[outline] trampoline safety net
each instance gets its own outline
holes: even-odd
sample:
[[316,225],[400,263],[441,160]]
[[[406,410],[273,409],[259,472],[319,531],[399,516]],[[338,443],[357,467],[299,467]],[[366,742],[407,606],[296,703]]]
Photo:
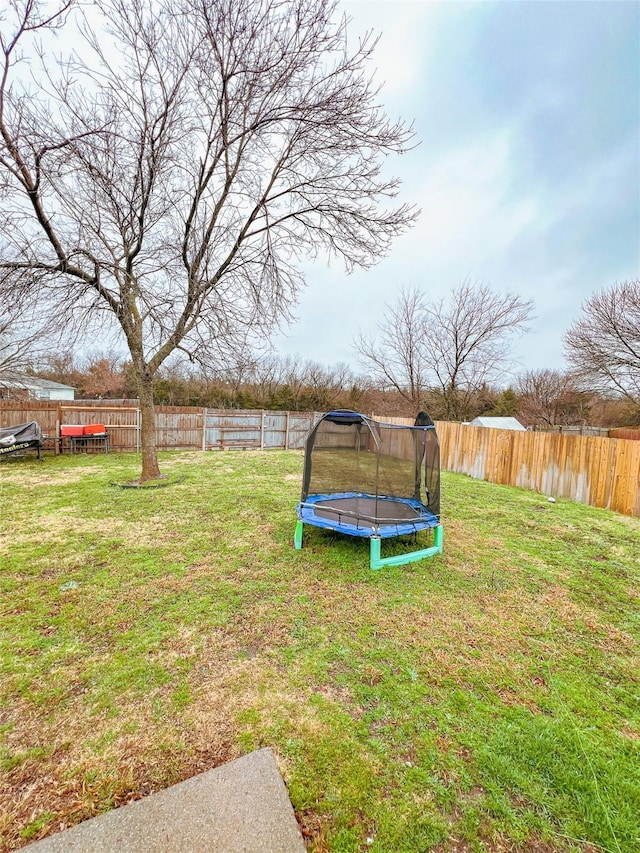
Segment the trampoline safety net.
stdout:
[[[353,412],[330,412],[322,418],[307,437],[301,503],[314,495],[349,495],[369,496],[378,499],[378,512],[385,517],[397,516],[404,501],[421,504],[438,520],[440,516],[440,466],[438,438],[434,427],[414,427],[382,423]],[[394,501],[385,499],[397,499],[397,506],[393,506]]]

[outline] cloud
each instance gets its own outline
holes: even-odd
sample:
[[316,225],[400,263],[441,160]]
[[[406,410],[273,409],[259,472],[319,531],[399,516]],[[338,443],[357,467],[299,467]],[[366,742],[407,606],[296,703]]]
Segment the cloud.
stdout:
[[390,255],[372,269],[345,276],[337,266],[329,270],[317,265],[308,269],[309,288],[299,306],[300,323],[291,329],[292,338],[280,340],[287,352],[299,352],[322,361],[355,360],[349,344],[359,328],[372,335],[402,285],[422,285],[433,298],[443,297],[466,276],[535,299],[537,319],[516,348],[523,367],[563,367],[562,334],[579,314],[580,304],[596,289],[640,274],[640,98],[640,57],[637,50],[640,5],[625,3],[521,3],[375,2],[352,0],[343,7],[352,15],[355,32],[371,27],[384,31],[374,59],[386,84],[381,94],[388,112],[414,120],[421,145],[388,167],[404,180],[400,198],[421,205],[423,213],[414,229],[396,241]]
[[339,10],[345,12],[351,19],[349,30],[351,41],[356,36],[361,36],[368,31],[373,31],[379,38],[373,61],[377,81],[383,85],[383,96],[389,110],[393,113],[393,101],[409,92],[414,92],[424,79],[423,69],[425,56],[429,53],[429,42],[433,31],[430,25],[438,13],[437,3],[409,3],[412,26],[407,27],[407,7],[403,8],[403,14],[398,14],[392,3],[379,0],[351,0],[340,4]]
[[[501,131],[454,149],[441,157],[432,164],[421,187],[423,213],[419,226],[422,262],[439,270],[459,270],[458,277],[470,271],[481,278],[491,274],[495,267],[495,258],[507,252],[520,234],[538,220],[542,211],[535,192],[514,195],[512,185],[514,177],[513,132],[506,128]],[[448,281],[447,288],[457,283]]]

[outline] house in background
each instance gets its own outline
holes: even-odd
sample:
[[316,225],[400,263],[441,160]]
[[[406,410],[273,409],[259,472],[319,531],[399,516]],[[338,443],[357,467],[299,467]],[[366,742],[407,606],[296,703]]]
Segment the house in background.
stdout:
[[503,429],[522,431],[526,431],[526,428],[514,417],[489,417],[482,416],[474,418],[469,425],[476,426]]
[[0,374],[0,400],[26,400],[53,401],[73,401],[75,397],[75,389],[70,386],[60,383],[13,371],[5,371]]

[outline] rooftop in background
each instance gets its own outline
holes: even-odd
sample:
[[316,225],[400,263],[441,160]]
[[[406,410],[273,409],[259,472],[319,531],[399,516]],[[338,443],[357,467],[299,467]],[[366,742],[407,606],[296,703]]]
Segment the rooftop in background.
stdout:
[[54,401],[75,400],[75,389],[71,386],[11,370],[0,372],[0,399],[32,399],[44,401],[50,400]]
[[514,417],[484,417],[477,417],[470,422],[470,425],[475,426],[510,430],[525,431],[525,427]]

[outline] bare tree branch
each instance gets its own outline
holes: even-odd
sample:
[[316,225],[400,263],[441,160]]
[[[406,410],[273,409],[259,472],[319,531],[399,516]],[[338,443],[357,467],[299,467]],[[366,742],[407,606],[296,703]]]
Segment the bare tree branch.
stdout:
[[636,405],[640,404],[640,279],[616,284],[595,294],[583,304],[581,317],[575,321],[564,337],[566,355],[582,385],[588,389],[619,394]]
[[428,390],[436,391],[442,403],[440,415],[449,419],[459,419],[467,416],[471,399],[484,386],[500,377],[509,367],[509,342],[514,334],[523,331],[533,305],[514,294],[498,294],[486,285],[466,281],[451,293],[449,299],[430,303],[418,289],[402,290],[396,304],[387,308],[384,321],[379,324],[379,336],[376,343],[361,336],[354,344],[364,364],[369,366],[377,380],[387,387],[392,387],[417,409],[422,406]]

